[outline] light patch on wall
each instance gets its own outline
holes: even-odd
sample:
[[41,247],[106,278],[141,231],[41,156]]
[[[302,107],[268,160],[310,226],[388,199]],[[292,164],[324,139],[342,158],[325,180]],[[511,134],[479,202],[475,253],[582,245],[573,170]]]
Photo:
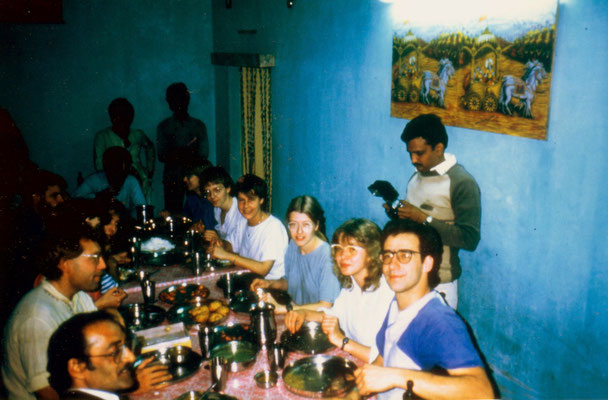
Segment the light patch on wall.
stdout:
[[[429,0],[425,1],[413,0],[380,0],[384,2],[392,2],[391,12],[394,22],[400,23],[413,19],[420,23],[431,23],[445,25],[460,24],[465,26],[472,16],[484,15],[493,16],[498,15],[507,19],[512,19],[521,16],[521,9],[535,14],[547,9],[547,5],[555,4],[555,0],[536,0],[532,3],[528,0],[461,0],[456,2],[452,0]],[[475,21],[470,22],[478,22],[478,17],[474,17]],[[568,1],[562,0],[562,4]]]

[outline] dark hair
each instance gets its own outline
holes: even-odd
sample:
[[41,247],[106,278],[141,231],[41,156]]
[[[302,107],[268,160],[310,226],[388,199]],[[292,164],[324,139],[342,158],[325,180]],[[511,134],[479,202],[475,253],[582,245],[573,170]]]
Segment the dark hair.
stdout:
[[125,98],[115,98],[110,104],[108,108],[108,112],[111,120],[117,117],[119,118],[124,117],[132,121],[134,117],[134,109],[132,104]]
[[176,82],[168,86],[166,90],[166,98],[167,102],[171,103],[171,102],[176,100],[181,101],[179,100],[189,99],[190,95],[186,85],[182,82]]
[[289,220],[290,213],[295,212],[306,214],[314,224],[318,224],[318,230],[314,233],[324,241],[328,241],[325,235],[325,220],[324,211],[317,199],[311,196],[304,195],[293,198],[289,204],[286,214],[286,219]]
[[201,158],[187,167],[184,176],[189,177],[195,174],[199,179],[199,183],[202,187],[201,181],[202,183],[201,177],[204,172],[210,167],[212,166],[211,162],[205,158]]
[[225,187],[231,189],[231,195],[236,195],[233,191],[234,182],[231,177],[228,173],[223,167],[219,166],[212,166],[208,168],[199,176],[200,184],[203,187],[209,184],[221,184]]
[[43,197],[50,186],[59,186],[62,192],[67,189],[67,183],[65,179],[59,175],[49,171],[40,169],[37,169],[32,171],[30,176],[26,179],[25,196],[38,195]]
[[426,143],[433,148],[439,143],[443,144],[444,148],[447,148],[448,144],[448,137],[445,127],[438,116],[434,114],[421,114],[407,123],[401,135],[401,140],[406,144],[413,139],[420,137],[425,139]]
[[267,195],[268,197],[268,190],[266,182],[261,178],[253,174],[247,174],[239,178],[234,188],[234,194],[235,196],[241,193],[247,195],[252,194],[264,201],[262,204],[262,209],[265,210],[268,202]]
[[439,268],[442,261],[443,244],[439,233],[432,227],[428,225],[420,224],[410,220],[397,219],[389,221],[385,226],[382,232],[382,247],[388,237],[406,233],[414,234],[418,237],[420,244],[419,250],[422,261],[428,256],[432,257],[434,261],[432,269],[428,274],[428,284],[431,289],[437,286],[440,282],[439,273]]
[[69,373],[68,368],[68,362],[72,359],[76,359],[87,363],[87,367],[89,367],[89,359],[87,355],[88,346],[84,331],[90,326],[102,322],[111,322],[122,327],[110,314],[104,311],[96,311],[94,312],[77,314],[62,323],[52,335],[49,341],[47,352],[48,357],[47,370],[50,374],[49,383],[60,395],[72,386],[72,378]]
[[98,236],[95,230],[89,226],[86,222],[68,219],[58,216],[56,219],[62,226],[50,226],[48,231],[41,242],[38,252],[36,262],[39,272],[45,276],[48,280],[55,281],[61,278],[62,272],[58,267],[61,261],[77,258],[84,250],[81,244],[81,240],[88,240],[98,242]]
[[[381,245],[380,241],[381,237],[380,228],[374,223],[366,219],[359,218],[355,219],[351,219],[343,223],[334,233],[332,239],[332,244],[339,244],[340,240],[345,241],[349,239],[353,239],[366,250],[368,261],[366,267],[368,271],[368,275],[365,279],[365,283],[361,290],[367,290],[369,287],[374,289],[378,288],[382,273],[382,263],[380,259]],[[348,288],[352,287],[352,278],[343,275],[333,256],[332,259],[334,267],[334,272],[343,287]]]

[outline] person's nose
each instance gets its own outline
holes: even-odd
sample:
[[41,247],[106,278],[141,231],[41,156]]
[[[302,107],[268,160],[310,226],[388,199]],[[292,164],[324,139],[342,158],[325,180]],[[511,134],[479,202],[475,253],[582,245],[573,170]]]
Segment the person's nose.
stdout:
[[107,268],[106,263],[103,257],[100,257],[99,260],[99,262],[97,266],[98,269],[103,271],[104,270]]
[[417,155],[413,154],[411,154],[410,157],[412,164],[414,164],[418,163],[419,159]]
[[62,203],[64,202],[64,198],[62,194],[58,194],[56,200],[58,204]]
[[132,351],[127,347],[124,348],[123,358],[123,362],[128,362],[130,363],[135,361],[136,359],[136,358]]

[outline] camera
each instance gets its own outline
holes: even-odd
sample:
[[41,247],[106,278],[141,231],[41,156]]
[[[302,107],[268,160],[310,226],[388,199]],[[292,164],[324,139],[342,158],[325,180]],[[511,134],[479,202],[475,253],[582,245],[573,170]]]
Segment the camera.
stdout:
[[397,210],[401,204],[398,198],[400,196],[396,190],[389,182],[381,180],[376,180],[373,184],[368,187],[368,189],[371,193],[373,195],[377,197],[381,197],[389,206],[388,214],[391,219],[398,219]]

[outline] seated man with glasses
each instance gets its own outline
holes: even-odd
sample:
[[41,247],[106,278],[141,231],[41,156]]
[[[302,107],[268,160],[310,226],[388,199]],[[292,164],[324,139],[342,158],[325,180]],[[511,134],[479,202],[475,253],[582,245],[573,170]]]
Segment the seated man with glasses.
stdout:
[[133,366],[135,357],[125,343],[126,335],[123,327],[116,322],[110,314],[102,311],[79,314],[62,323],[49,340],[48,353],[48,370],[50,374],[49,380],[53,388],[60,394],[62,399],[72,399],[92,400],[96,399],[118,400],[116,393],[131,389],[136,383]]
[[410,388],[418,397],[437,399],[470,398],[494,398],[494,393],[479,354],[472,341],[465,324],[438,292],[433,289],[439,282],[438,271],[442,255],[442,244],[440,236],[434,228],[407,220],[396,220],[388,222],[382,233],[382,251],[380,256],[383,266],[383,273],[389,285],[395,294],[385,319],[377,335],[372,354],[377,356],[372,364],[365,365],[355,372],[356,381],[360,396],[379,392],[378,399],[402,399],[406,389]]

